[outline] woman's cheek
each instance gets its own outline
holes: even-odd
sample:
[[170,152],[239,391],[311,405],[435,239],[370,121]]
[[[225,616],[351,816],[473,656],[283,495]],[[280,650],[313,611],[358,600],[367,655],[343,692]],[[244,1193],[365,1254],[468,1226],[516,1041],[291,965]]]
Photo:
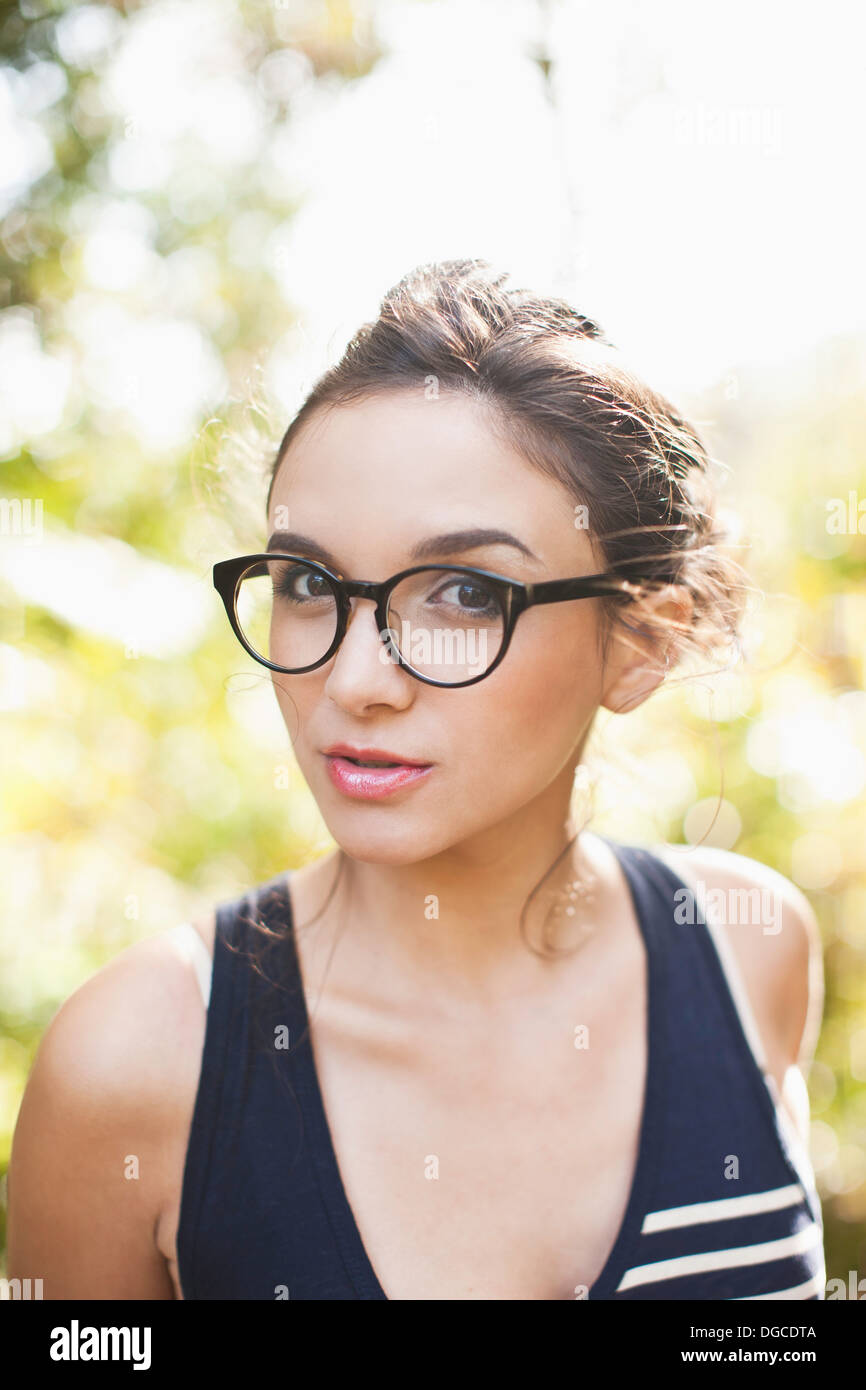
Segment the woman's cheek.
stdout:
[[288,734],[300,761],[304,759],[305,733],[310,726],[310,715],[317,698],[315,694],[306,692],[302,687],[301,678],[294,677],[295,688],[290,692],[278,683],[282,677],[276,676],[274,683],[274,690],[279,710]]
[[579,643],[562,641],[560,636],[559,646],[552,641],[534,643],[522,662],[516,662],[506,671],[508,653],[502,666],[503,686],[497,701],[501,716],[517,729],[532,730],[533,740],[543,733],[543,727],[552,720],[554,724],[568,724],[572,717],[581,682],[578,660]]
[[529,774],[533,771],[539,788],[558,772],[584,737],[598,704],[591,668],[581,669],[578,642],[573,642],[573,652],[565,645],[553,660],[552,652],[541,653],[536,663],[517,673],[498,703],[500,712],[497,740],[500,762],[505,747],[516,761],[526,763]]

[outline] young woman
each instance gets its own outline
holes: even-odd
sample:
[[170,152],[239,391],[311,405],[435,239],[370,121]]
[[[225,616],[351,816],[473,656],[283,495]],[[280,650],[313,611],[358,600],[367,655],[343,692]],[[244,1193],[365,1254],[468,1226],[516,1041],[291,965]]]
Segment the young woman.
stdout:
[[46,1030],[20,1112],[9,1178],[11,1277],[42,1277],[46,1298],[247,1299],[822,1299],[824,1292],[821,1211],[807,1154],[808,1102],[801,1067],[810,1060],[822,1003],[816,920],[801,892],[770,868],[731,852],[627,846],[578,824],[573,786],[597,712],[636,709],[677,665],[736,640],[745,590],[714,520],[708,452],[692,427],[629,370],[597,325],[560,302],[511,288],[482,261],[425,265],[400,282],[307,399],[280,446],[268,497],[268,549],[219,564],[213,573],[238,639],[269,671],[298,763],[338,848],[219,907],[213,916],[133,944],[73,994]]

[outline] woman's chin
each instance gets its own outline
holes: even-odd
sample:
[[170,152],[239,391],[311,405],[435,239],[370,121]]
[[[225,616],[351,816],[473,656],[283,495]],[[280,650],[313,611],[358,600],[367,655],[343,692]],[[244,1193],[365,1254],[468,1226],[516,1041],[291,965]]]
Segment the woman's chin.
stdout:
[[324,817],[332,837],[346,855],[359,862],[397,867],[415,864],[440,851],[453,841],[453,835],[437,837],[430,833],[431,827],[425,827],[426,835],[413,828],[404,817],[389,827],[359,824],[353,817],[344,815]]
[[334,839],[347,856],[358,862],[395,867],[406,866],[417,863],[429,856],[417,841],[411,843],[405,839],[389,840],[368,834],[359,835],[346,832],[340,827],[329,827]]

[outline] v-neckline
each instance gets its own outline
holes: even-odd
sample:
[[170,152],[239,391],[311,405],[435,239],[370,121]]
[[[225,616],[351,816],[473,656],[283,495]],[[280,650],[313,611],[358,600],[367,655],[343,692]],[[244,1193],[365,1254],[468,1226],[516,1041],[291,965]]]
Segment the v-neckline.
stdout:
[[[639,876],[632,857],[634,849],[599,835],[615,854],[628,885],[646,956],[646,1065],[637,1156],[623,1218],[603,1268],[584,1297],[590,1302],[611,1297],[627,1268],[627,1259],[640,1233],[649,1185],[655,1168],[660,1126],[664,1057],[661,1042],[662,1011],[661,944],[647,899],[648,888]],[[314,1145],[313,1165],[328,1218],[349,1279],[360,1300],[389,1301],[366,1250],[341,1174],[317,1070],[301,964],[295,936],[289,872],[282,877],[287,908],[291,967],[299,986],[297,997],[303,1043],[290,1054],[295,1060],[293,1078]]]

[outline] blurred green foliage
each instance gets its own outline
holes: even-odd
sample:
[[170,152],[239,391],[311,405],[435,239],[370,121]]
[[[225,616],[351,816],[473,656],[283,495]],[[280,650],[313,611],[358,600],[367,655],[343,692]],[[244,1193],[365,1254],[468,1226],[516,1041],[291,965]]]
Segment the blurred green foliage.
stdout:
[[[0,222],[0,359],[20,364],[0,447],[3,498],[42,499],[42,534],[10,515],[0,567],[0,697],[4,718],[1,871],[7,906],[0,934],[0,1170],[5,1169],[17,1109],[38,1040],[61,1001],[120,948],[323,851],[329,836],[297,770],[264,673],[242,656],[209,583],[212,561],[262,540],[267,455],[287,423],[259,392],[262,349],[291,329],[279,249],[299,199],[292,180],[261,176],[279,135],[302,141],[304,104],[315,91],[362,79],[380,55],[370,25],[347,3],[227,6],[208,43],[224,57],[221,89],[198,88],[192,117],[170,139],[137,97],[135,60],[147,66],[161,6],[73,6],[23,0],[0,17],[0,71],[38,169],[41,139],[45,168],[7,195]],[[723,502],[744,518],[755,597],[748,621],[749,661],[741,671],[664,690],[633,714],[599,720],[589,763],[598,769],[595,827],[627,842],[701,839],[753,857],[800,883],[816,908],[825,944],[827,1007],[810,1084],[816,1169],[824,1203],[828,1278],[866,1268],[866,694],[865,523],[836,536],[827,529],[828,499],[866,496],[863,418],[864,342],[842,338],[817,345],[798,378],[754,371],[730,375],[684,406],[732,470]],[[249,129],[220,167],[215,162],[207,114],[233,101],[235,126]],[[167,358],[169,372],[189,378],[168,437],[153,434]],[[140,620],[145,562],[159,566],[162,634]],[[97,547],[106,554],[119,547],[104,579],[79,586]],[[116,369],[126,343],[135,355],[129,379]],[[168,99],[146,71],[151,104]],[[166,166],[153,169],[154,148],[169,150]],[[46,569],[49,588],[33,583],[32,569]],[[176,55],[165,82],[184,71]]]

